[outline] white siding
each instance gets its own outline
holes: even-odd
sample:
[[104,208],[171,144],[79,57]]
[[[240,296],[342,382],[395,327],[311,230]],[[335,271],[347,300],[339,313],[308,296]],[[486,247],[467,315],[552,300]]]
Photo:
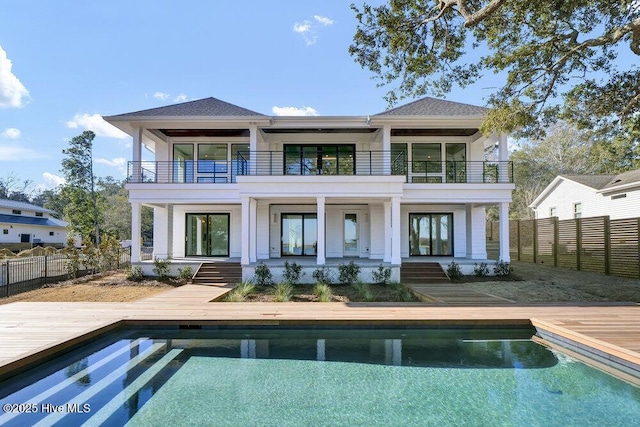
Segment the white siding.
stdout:
[[632,191],[613,193],[617,194],[626,194],[626,198],[612,199],[610,195],[604,196],[595,189],[567,180],[562,180],[547,196],[536,209],[536,218],[548,218],[550,214],[550,208],[555,207],[558,220],[574,219],[574,203],[582,203],[582,218],[609,215],[611,219],[627,218],[640,216],[640,190],[636,189]]

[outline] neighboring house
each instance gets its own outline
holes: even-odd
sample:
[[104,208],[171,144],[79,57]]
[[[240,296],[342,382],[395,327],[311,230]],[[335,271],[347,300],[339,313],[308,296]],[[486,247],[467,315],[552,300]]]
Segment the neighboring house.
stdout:
[[16,250],[28,249],[34,246],[53,246],[59,248],[63,247],[67,239],[67,223],[58,219],[51,217],[52,211],[45,208],[27,203],[10,200],[0,199],[0,247]]
[[560,220],[585,217],[603,216],[608,215],[611,219],[628,218],[640,216],[640,169],[619,174],[573,175],[559,176],[554,179],[529,206],[535,211],[535,217],[540,219],[552,217],[556,217]]
[[[265,115],[213,98],[204,99],[108,117],[104,120],[133,136],[133,161],[129,163],[127,187],[132,208],[132,246],[140,249],[140,206],[154,207],[154,257],[181,259],[197,257],[238,258],[247,277],[258,261],[305,257],[316,265],[325,265],[328,259],[370,259],[382,261],[397,271],[403,261],[434,260],[448,264],[452,259],[486,261],[485,206],[498,204],[501,215],[501,242],[508,242],[508,207],[514,186],[505,135],[483,136],[479,129],[486,112],[485,108],[427,97],[372,116],[318,116],[290,117]],[[499,144],[499,161],[484,161],[485,149]],[[142,145],[154,153],[154,161],[142,160]],[[500,259],[509,262],[509,249],[506,244],[500,250]],[[140,260],[139,251],[132,251],[132,263]]]

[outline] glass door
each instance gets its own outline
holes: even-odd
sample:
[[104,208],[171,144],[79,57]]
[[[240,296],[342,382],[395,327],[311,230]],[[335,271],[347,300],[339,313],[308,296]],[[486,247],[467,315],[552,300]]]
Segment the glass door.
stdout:
[[186,214],[186,256],[216,256],[225,257],[229,256],[229,214],[224,213],[222,214]]
[[281,244],[281,252],[282,256],[311,256],[316,255],[317,241],[317,214],[305,213],[303,214],[282,214],[281,231],[282,229]]
[[451,213],[436,214],[429,214],[413,213],[409,215],[409,243],[411,256],[453,256],[453,236],[452,232],[453,216]]
[[358,231],[357,214],[353,213],[345,213],[344,218],[344,247],[343,256],[347,257],[350,256],[359,256],[359,251],[358,242],[359,240],[358,235]]

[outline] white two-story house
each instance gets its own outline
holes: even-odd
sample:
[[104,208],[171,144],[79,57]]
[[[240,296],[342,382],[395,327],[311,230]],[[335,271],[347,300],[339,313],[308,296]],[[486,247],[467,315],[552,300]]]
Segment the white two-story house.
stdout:
[[[484,136],[479,130],[485,108],[427,97],[371,116],[338,116],[286,117],[261,114],[214,98],[209,98],[163,107],[106,117],[106,121],[133,136],[133,158],[129,165],[127,189],[132,207],[132,248],[140,248],[140,206],[145,205],[154,208],[154,257],[190,260],[238,259],[243,267],[243,276],[251,277],[255,265],[261,261],[275,263],[293,258],[315,265],[334,265],[347,259],[372,260],[393,267],[395,278],[402,262],[436,260],[446,265],[452,261],[487,262],[485,239],[485,206],[499,205],[501,242],[508,242],[508,209],[514,184],[505,135]],[[499,144],[499,161],[485,161],[485,149]],[[142,161],[142,145],[155,153],[154,161]],[[500,259],[509,262],[509,247],[500,247]],[[132,251],[132,263],[140,260],[138,251]]]
[[33,204],[12,200],[0,199],[0,248],[5,248],[14,251],[29,249],[35,246],[49,246],[61,248],[65,245],[68,233],[66,222],[52,217],[53,211]]

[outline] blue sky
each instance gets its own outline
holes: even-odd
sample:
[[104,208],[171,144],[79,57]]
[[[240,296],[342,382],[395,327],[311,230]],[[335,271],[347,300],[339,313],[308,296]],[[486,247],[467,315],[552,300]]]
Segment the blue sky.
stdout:
[[[347,53],[356,27],[356,21],[347,1],[299,1],[228,0],[182,2],[157,0],[63,1],[1,0],[3,22],[0,28],[0,178],[7,178],[9,174],[35,182],[33,188],[51,188],[60,182],[62,152],[72,137],[89,128],[99,136],[93,141],[96,175],[124,179],[127,160],[131,159],[131,139],[104,122],[99,116],[118,114],[212,96],[266,114],[366,115],[382,111],[387,107],[383,97],[387,88],[377,88],[370,72],[360,68]],[[479,88],[453,92],[448,99],[480,105],[488,90]]]

